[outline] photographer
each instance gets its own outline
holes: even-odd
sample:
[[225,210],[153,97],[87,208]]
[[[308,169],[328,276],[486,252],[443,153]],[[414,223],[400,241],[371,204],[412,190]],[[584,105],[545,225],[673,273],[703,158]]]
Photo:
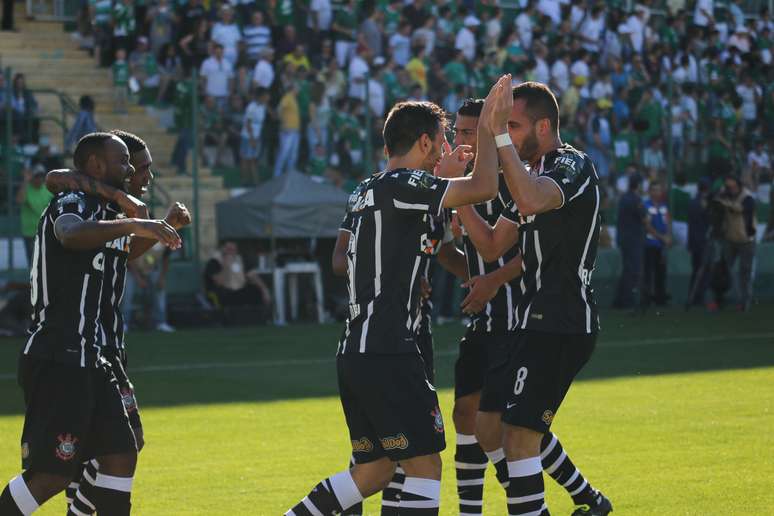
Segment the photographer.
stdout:
[[739,178],[735,176],[726,176],[724,183],[724,187],[715,198],[715,202],[722,210],[723,215],[721,235],[722,239],[723,257],[729,270],[733,270],[735,262],[739,257],[738,302],[738,310],[743,311],[749,310],[752,294],[752,276],[756,245],[755,200],[750,191],[744,188]]

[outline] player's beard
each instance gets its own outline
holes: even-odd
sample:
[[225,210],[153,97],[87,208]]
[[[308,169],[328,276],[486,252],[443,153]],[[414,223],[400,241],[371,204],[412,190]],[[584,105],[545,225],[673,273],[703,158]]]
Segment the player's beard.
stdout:
[[432,151],[428,154],[425,161],[424,161],[421,169],[431,174],[434,174],[436,167],[439,162],[441,155],[440,148],[437,149],[433,147]]
[[533,165],[539,158],[539,144],[534,125],[533,126],[531,131],[518,148],[517,150],[521,159]]

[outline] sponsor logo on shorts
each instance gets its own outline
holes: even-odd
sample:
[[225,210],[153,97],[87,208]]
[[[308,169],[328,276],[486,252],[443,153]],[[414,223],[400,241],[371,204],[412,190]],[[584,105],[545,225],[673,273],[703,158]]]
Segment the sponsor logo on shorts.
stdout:
[[27,442],[23,442],[21,446],[21,454],[22,460],[24,460],[28,458],[30,454],[29,444]]
[[554,417],[554,413],[550,410],[546,410],[543,414],[542,416],[542,420],[546,425],[550,425],[552,422]]
[[410,443],[403,433],[401,433],[395,436],[380,439],[381,444],[384,450],[401,449],[406,449]]
[[364,437],[358,440],[352,440],[351,443],[353,452],[363,452],[367,453],[373,451],[373,445],[371,441]]
[[136,400],[134,394],[132,390],[127,388],[121,389],[121,394],[122,400],[124,407],[127,412],[132,412],[136,410]]
[[431,410],[431,415],[434,419],[434,428],[437,433],[444,433],[444,424],[442,415],[439,407],[437,406],[432,412]]
[[76,452],[76,444],[79,440],[68,433],[63,435],[60,434],[57,438],[59,442],[55,450],[55,453],[58,458],[64,461],[72,460],[75,456]]

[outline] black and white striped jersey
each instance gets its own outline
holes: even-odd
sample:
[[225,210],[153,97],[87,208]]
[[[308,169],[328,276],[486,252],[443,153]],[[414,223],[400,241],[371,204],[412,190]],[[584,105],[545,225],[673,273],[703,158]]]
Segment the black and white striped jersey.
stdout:
[[[104,278],[102,291],[101,310],[102,317],[101,321],[104,332],[104,340],[103,345],[109,348],[120,350],[124,350],[124,327],[121,306],[125,287],[128,259],[130,250],[131,236],[125,236],[105,244]],[[125,217],[118,207],[109,203],[105,208],[105,220],[114,220]]]
[[[480,313],[474,315],[471,319],[470,327],[475,331],[495,332],[501,332],[513,329],[515,325],[514,315],[520,293],[518,286],[518,280],[514,279],[502,285],[494,297]],[[518,245],[514,246],[495,262],[485,262],[474,246],[463,225],[463,248],[466,258],[470,277],[488,274],[503,266],[518,254]],[[499,177],[498,196],[492,200],[473,206],[477,212],[490,226],[494,226],[506,207],[512,201],[504,176],[500,172]]]
[[33,309],[31,335],[23,349],[25,355],[82,367],[95,367],[99,357],[99,344],[103,337],[100,323],[101,311],[101,294],[105,261],[105,248],[89,250],[73,250],[64,248],[54,233],[54,223],[62,216],[76,217],[82,220],[102,220],[105,216],[105,211],[98,198],[81,192],[63,192],[54,197],[40,219],[35,239],[31,275],[31,300]]
[[440,216],[443,199],[449,182],[418,170],[396,169],[374,175],[360,183],[350,197],[345,229],[351,232],[347,254],[347,283],[349,295],[349,314],[344,332],[339,344],[338,353],[369,353],[388,354],[417,352],[415,337],[420,315],[420,278],[432,249],[429,244],[427,214]]
[[[424,215],[428,226],[427,239],[427,245],[421,252],[426,254],[431,258],[436,258],[442,246],[454,239],[450,226],[451,220],[451,210],[444,209],[439,217],[429,214]],[[432,335],[432,320],[433,304],[431,298],[422,298],[420,302],[420,317],[418,321],[417,335]],[[428,283],[432,285],[432,260],[426,260],[422,274],[426,279]]]
[[593,164],[587,155],[565,143],[559,148],[543,156],[538,174],[554,181],[562,192],[562,205],[555,210],[525,217],[520,215],[512,202],[502,216],[520,226],[520,243],[524,264],[520,285],[523,293],[516,312],[518,328],[555,333],[576,334],[592,334],[598,331],[599,325],[597,309],[591,282],[596,260],[600,228],[600,194],[599,179]]

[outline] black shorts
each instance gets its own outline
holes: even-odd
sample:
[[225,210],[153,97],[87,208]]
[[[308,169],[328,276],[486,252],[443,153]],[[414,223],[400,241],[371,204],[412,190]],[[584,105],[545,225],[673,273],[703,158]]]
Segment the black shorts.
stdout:
[[136,442],[117,385],[117,381],[107,363],[97,368],[83,368],[21,355],[19,363],[18,380],[24,394],[25,406],[25,418],[21,441],[23,469],[70,477],[78,470],[81,462],[87,458],[136,450]]
[[495,409],[504,405],[504,400],[498,389],[494,389],[489,386],[489,371],[502,365],[508,359],[508,351],[514,340],[514,334],[510,332],[493,332],[473,331],[470,326],[460,342],[458,359],[455,364],[455,399],[470,395],[482,391],[482,411],[500,411]]
[[570,335],[523,330],[517,332],[515,342],[510,351],[507,363],[493,372],[493,380],[499,383],[506,397],[506,405],[502,420],[508,424],[531,429],[543,433],[548,431],[559,408],[573,380],[589,359],[595,347],[596,335]]
[[445,448],[444,426],[435,389],[425,375],[425,363],[418,354],[381,355],[348,354],[337,357],[338,382],[341,401],[351,439],[355,463],[371,462],[386,456],[393,461],[397,461],[440,452]]
[[103,355],[108,361],[117,380],[119,389],[124,407],[128,415],[131,428],[136,430],[142,427],[137,400],[136,397],[134,387],[126,372],[126,356],[124,350],[117,350],[114,348],[103,348]]
[[425,373],[431,384],[435,385],[434,355],[433,348],[433,339],[432,334],[419,334],[416,338],[417,346],[419,350],[421,357],[424,362],[425,369]]

